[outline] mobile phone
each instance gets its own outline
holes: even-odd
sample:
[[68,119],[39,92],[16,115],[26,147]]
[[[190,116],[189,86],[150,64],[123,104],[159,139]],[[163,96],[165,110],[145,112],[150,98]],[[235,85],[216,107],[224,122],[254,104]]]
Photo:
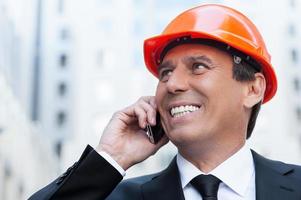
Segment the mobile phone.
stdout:
[[146,125],[146,129],[147,135],[151,143],[156,144],[157,144],[164,135],[165,133],[163,128],[161,124],[160,116],[159,112],[157,112],[156,117],[156,125],[154,126],[152,126],[148,124]]

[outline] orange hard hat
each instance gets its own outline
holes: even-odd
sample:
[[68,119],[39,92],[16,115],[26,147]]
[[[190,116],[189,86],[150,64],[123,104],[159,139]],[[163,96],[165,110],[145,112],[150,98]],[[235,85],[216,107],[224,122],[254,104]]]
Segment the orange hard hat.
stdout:
[[239,12],[231,8],[222,5],[210,4],[206,4],[188,10],[177,16],[174,20],[170,22],[161,35],[144,40],[144,57],[145,63],[149,71],[158,78],[157,68],[161,61],[162,52],[169,43],[185,36],[197,39],[207,39],[223,43],[241,52],[254,60],[260,65],[266,80],[266,89],[263,101],[263,103],[267,102],[275,95],[277,88],[277,81],[275,73],[271,64],[271,58],[267,50],[263,39],[256,27],[248,18]]

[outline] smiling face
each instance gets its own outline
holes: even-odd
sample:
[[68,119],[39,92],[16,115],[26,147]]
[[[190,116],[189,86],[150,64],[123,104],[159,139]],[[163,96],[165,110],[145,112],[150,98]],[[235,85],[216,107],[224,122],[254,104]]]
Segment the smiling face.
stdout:
[[233,64],[231,56],[224,52],[212,47],[198,44],[183,44],[172,49],[167,53],[158,69],[160,79],[157,87],[156,96],[156,100],[161,117],[162,124],[169,139],[177,146],[208,144],[208,145],[226,142],[241,142],[245,137],[245,132],[248,120],[248,113],[243,105],[244,92],[246,88],[245,84],[237,81],[233,79],[232,68]]

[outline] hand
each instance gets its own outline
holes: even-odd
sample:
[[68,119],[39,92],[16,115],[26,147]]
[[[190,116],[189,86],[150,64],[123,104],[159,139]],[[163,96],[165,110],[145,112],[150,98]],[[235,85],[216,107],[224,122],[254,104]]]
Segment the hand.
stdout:
[[137,102],[130,106],[114,114],[104,131],[100,140],[99,144],[96,149],[98,151],[104,151],[110,155],[116,161],[126,170],[133,165],[140,162],[144,160],[150,156],[156,153],[158,149],[164,145],[170,140],[165,136],[156,144],[152,144],[149,140],[144,129],[147,123],[154,125],[156,124],[156,108],[155,100],[153,96],[146,96],[140,98]]

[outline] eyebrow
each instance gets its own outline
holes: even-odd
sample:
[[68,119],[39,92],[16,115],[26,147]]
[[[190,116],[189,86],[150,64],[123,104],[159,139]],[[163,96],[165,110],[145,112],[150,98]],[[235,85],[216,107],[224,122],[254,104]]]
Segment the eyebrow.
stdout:
[[[204,61],[210,64],[212,64],[213,63],[211,59],[208,57],[204,55],[199,55],[201,56],[186,56],[181,60],[185,63],[197,62]],[[158,73],[164,68],[172,68],[174,66],[172,62],[168,60],[164,62],[163,62],[157,67],[157,71]]]
[[210,64],[211,64],[213,63],[211,59],[208,57],[204,55],[200,55],[202,56],[186,56],[181,60],[185,63],[188,63],[200,61],[204,61]]

